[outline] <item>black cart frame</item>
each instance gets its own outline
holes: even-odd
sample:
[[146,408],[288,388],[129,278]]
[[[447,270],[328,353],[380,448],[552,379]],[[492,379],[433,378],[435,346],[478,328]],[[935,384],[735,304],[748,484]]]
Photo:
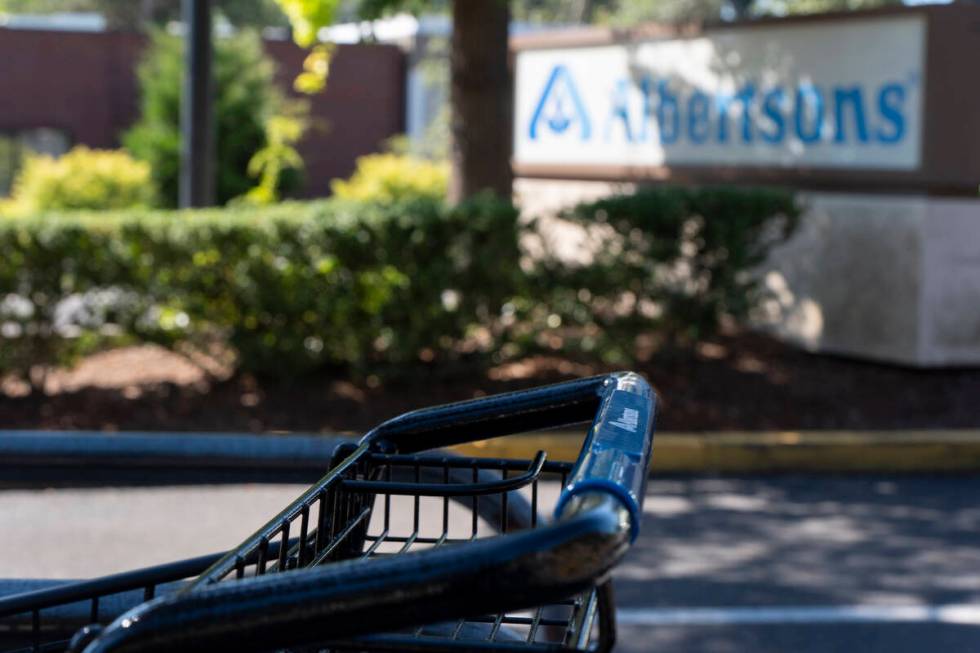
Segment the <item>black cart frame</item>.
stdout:
[[[65,637],[82,624],[69,649],[89,653],[114,651],[415,650],[610,650],[615,642],[614,613],[608,575],[638,534],[653,435],[655,396],[645,379],[633,373],[618,373],[410,412],[378,426],[357,443],[337,449],[330,472],[236,548],[223,554],[0,598],[0,649],[8,640],[29,650],[66,650]],[[422,452],[465,442],[592,421],[576,463],[549,462],[544,451],[529,461],[447,456]],[[556,500],[546,500],[541,482],[551,478],[561,487]],[[554,504],[552,518],[539,513],[545,503]]]

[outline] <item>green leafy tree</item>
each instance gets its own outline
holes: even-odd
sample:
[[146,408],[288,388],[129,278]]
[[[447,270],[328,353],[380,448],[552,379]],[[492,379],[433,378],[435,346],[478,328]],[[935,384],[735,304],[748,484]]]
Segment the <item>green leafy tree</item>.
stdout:
[[[234,37],[216,39],[213,70],[215,130],[216,200],[222,204],[249,191],[257,182],[249,173],[249,161],[269,144],[267,128],[272,118],[286,113],[287,100],[274,84],[274,65],[262,50],[260,39],[252,32],[243,32]],[[180,161],[180,100],[183,72],[183,42],[179,39],[156,31],[152,36],[148,52],[138,71],[141,90],[141,118],[124,136],[124,145],[135,156],[150,163],[162,204],[171,207],[177,204]],[[298,183],[295,161],[291,161],[293,173],[280,175],[276,194],[294,188]]]
[[605,22],[616,4],[614,0],[523,0],[513,3],[512,9],[515,19],[530,22],[559,23],[582,23],[589,24],[597,22]]
[[[451,157],[452,169],[448,195],[449,202],[456,203],[486,191],[509,200],[512,190],[512,173],[510,167],[510,138],[500,136],[512,132],[511,81],[508,63],[508,28],[510,17],[509,0],[450,0],[449,7],[452,13],[454,29],[450,47]],[[337,19],[339,0],[276,0],[291,21],[295,41],[302,47],[313,47],[303,74],[296,82],[302,90],[319,90],[326,76],[328,54],[321,45],[315,45],[317,31]],[[445,2],[430,3],[419,0],[360,0],[358,7],[364,17],[373,18],[394,10],[418,10],[428,6],[445,7]]]
[[296,147],[308,126],[304,113],[307,109],[305,105],[295,104],[296,110],[290,115],[278,115],[270,117],[265,126],[267,144],[255,153],[249,162],[248,173],[259,182],[244,196],[246,201],[257,204],[269,204],[280,200],[279,192],[284,177],[292,170],[297,170],[303,167],[303,161]]

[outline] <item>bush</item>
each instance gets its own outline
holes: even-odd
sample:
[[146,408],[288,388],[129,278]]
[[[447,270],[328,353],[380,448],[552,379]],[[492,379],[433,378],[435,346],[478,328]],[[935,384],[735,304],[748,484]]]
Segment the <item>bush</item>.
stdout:
[[12,196],[6,207],[6,213],[29,214],[55,210],[137,208],[150,206],[154,200],[154,191],[150,176],[150,168],[146,163],[135,160],[123,151],[94,150],[79,146],[57,159],[44,155],[31,155],[26,158],[14,181]]
[[0,219],[0,294],[0,368],[25,374],[32,365],[61,363],[105,336],[181,347],[209,348],[215,341],[231,347],[242,370],[289,378],[326,366],[341,365],[359,373],[417,362],[516,355],[542,344],[568,352],[573,346],[618,365],[636,357],[637,343],[652,336],[663,342],[686,342],[712,334],[725,316],[742,317],[759,296],[752,272],[771,246],[791,232],[799,209],[789,193],[771,190],[658,188],[582,205],[561,217],[592,236],[587,258],[572,262],[544,252],[521,262],[519,221],[513,206],[484,195],[453,209],[432,198],[390,203],[332,199],[326,201],[179,212],[141,211],[54,214]]
[[533,274],[531,296],[539,300],[523,305],[531,336],[546,327],[561,327],[570,341],[589,351],[597,351],[611,363],[633,359],[637,335],[654,334],[662,344],[686,343],[714,334],[725,316],[742,319],[759,298],[759,288],[752,270],[764,260],[771,246],[785,239],[793,230],[800,210],[790,192],[770,189],[656,187],[580,205],[562,215],[561,219],[589,232],[589,262],[573,262],[549,254],[538,261]]
[[403,154],[385,153],[358,157],[356,170],[349,180],[334,180],[331,184],[332,193],[339,198],[390,203],[419,198],[440,200],[446,197],[449,175],[449,165],[444,162],[435,162]]
[[240,198],[244,202],[260,205],[273,203],[280,200],[280,189],[284,177],[292,170],[302,169],[303,161],[296,147],[308,126],[306,119],[300,115],[282,115],[269,118],[265,126],[267,144],[252,156],[247,169],[250,176],[257,178],[257,185]]
[[[217,340],[233,347],[241,369],[286,378],[326,365],[342,364],[363,370],[381,363],[449,359],[469,350],[486,351],[495,347],[491,326],[516,288],[518,218],[513,207],[484,197],[451,210],[432,200],[389,206],[339,201],[192,212],[119,212],[107,214],[68,214],[0,221],[0,299],[0,322],[4,334],[7,369],[25,373],[31,364],[56,363],[71,352],[70,340],[107,332],[126,334],[140,340],[202,347]],[[83,306],[78,319],[65,323],[65,305]]]
[[[260,38],[252,32],[242,32],[233,37],[215,39],[214,46],[213,79],[214,89],[215,197],[219,205],[248,192],[256,181],[247,171],[251,158],[268,144],[266,127],[272,117],[286,113],[286,99],[274,82],[274,63],[263,52]],[[160,191],[160,204],[165,207],[176,207],[178,198],[180,159],[180,103],[183,73],[183,45],[181,39],[162,33],[154,33],[148,51],[138,70],[141,93],[141,115],[139,121],[124,136],[124,145],[136,157],[150,163],[155,181]],[[299,175],[295,167],[280,179],[279,193],[298,187]]]

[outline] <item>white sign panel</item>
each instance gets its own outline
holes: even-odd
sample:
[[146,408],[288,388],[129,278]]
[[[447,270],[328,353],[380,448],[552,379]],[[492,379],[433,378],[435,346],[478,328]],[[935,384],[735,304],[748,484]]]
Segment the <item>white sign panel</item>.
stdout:
[[515,160],[516,164],[650,166],[797,166],[835,168],[910,170],[919,166],[925,25],[922,15],[750,27],[714,31],[705,37],[646,41],[623,45],[520,51],[516,63]]

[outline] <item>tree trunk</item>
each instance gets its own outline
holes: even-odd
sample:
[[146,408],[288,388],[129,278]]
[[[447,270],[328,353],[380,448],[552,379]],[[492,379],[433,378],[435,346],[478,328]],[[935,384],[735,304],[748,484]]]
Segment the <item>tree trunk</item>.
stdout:
[[484,190],[489,190],[503,198],[510,199],[512,190],[512,174],[510,166],[512,135],[512,88],[508,59],[508,36],[509,8],[506,0],[452,0],[453,30],[451,45],[451,98],[452,172],[449,193],[449,202],[456,203]]

